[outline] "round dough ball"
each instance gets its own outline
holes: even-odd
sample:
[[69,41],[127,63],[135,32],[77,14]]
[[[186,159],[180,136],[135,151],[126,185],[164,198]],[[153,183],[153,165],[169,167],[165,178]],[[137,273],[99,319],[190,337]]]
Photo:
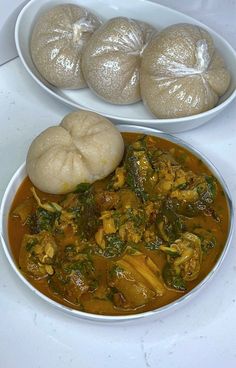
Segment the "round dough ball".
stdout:
[[230,83],[230,74],[226,68],[222,58],[214,47],[213,41],[209,33],[203,29],[197,26],[189,24],[176,24],[165,29],[159,33],[153,38],[145,49],[143,55],[141,69],[141,94],[144,102],[154,115],[160,118],[175,118],[193,115],[206,111],[212,108],[217,104],[219,97],[225,93]]
[[143,50],[155,31],[154,28],[146,23],[123,17],[118,17],[112,19],[107,22],[96,31],[90,39],[84,50],[82,58],[82,70],[86,81],[91,90],[106,101],[115,104],[129,104],[134,103],[140,100],[140,80],[139,76],[140,60],[140,56]]
[[27,173],[33,184],[39,189],[45,192],[55,194],[60,194],[67,193],[74,190],[79,183],[92,183],[109,175],[118,165],[123,157],[124,149],[124,143],[121,134],[113,124],[105,118],[93,112],[81,111],[69,113],[62,121],[60,125],[51,127],[42,132],[32,143],[29,149],[26,162]]
[[71,4],[65,4],[56,6],[42,14],[37,20],[32,33],[30,44],[31,57],[39,73],[50,83],[58,88],[71,89],[78,89],[87,86],[81,70],[81,53],[83,48],[95,30],[101,25],[101,21],[93,14],[82,7]]

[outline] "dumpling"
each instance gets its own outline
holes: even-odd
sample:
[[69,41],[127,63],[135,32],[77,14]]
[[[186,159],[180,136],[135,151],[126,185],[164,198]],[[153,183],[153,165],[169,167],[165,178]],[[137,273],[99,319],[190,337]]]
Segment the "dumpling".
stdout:
[[92,183],[107,176],[115,169],[122,159],[124,151],[124,145],[122,137],[120,133],[114,125],[107,119],[95,113],[86,111],[71,112],[64,118],[59,126],[50,127],[41,133],[32,143],[29,149],[26,162],[27,173],[33,184],[39,189],[45,192],[55,194],[60,194],[67,193],[74,190],[79,183]]
[[101,25],[101,21],[93,14],[84,8],[73,4],[62,4],[54,7],[48,10],[38,18],[33,29],[30,45],[31,55],[33,61],[40,74],[50,83],[58,88],[71,89],[78,89],[86,86],[81,69],[81,53],[84,46],[87,42],[94,31]]
[[140,100],[139,70],[140,66],[140,57],[145,46],[155,32],[154,28],[146,23],[123,17],[118,17],[109,20],[98,29],[92,36],[84,49],[82,59],[82,70],[86,81],[91,90],[106,101],[115,104],[129,104],[134,103]]
[[159,118],[177,118],[197,114],[208,110],[214,107],[217,103],[219,99],[226,91],[229,86],[230,80],[230,75],[225,66],[223,59],[215,48],[213,41],[209,33],[200,27],[189,24],[177,24],[166,28],[155,36],[146,47],[143,53],[141,69],[141,93],[143,101],[153,114]]

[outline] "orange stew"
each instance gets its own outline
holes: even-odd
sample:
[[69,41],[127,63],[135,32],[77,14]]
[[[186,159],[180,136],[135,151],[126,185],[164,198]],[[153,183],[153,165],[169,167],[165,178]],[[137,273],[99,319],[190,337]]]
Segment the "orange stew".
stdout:
[[160,138],[125,132],[123,136],[126,146],[125,155],[119,167],[108,177],[91,185],[86,183],[79,184],[74,192],[66,195],[50,195],[41,192],[26,178],[16,194],[9,218],[9,237],[13,253],[21,271],[34,287],[55,301],[82,311],[107,315],[124,315],[152,310],[165,305],[179,298],[198,284],[212,269],[221,253],[227,237],[228,229],[228,211],[227,202],[221,186],[201,160],[180,146]]

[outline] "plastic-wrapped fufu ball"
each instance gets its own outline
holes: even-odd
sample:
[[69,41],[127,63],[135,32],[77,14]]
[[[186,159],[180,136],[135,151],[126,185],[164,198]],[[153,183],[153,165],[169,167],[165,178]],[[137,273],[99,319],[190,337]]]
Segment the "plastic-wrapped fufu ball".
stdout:
[[213,41],[209,33],[201,27],[189,24],[177,24],[166,28],[155,36],[146,47],[143,53],[141,69],[141,96],[146,106],[150,109],[153,114],[159,118],[175,118],[193,115],[206,111],[214,107],[217,103],[219,99],[226,91],[229,86],[230,80],[230,75],[224,63],[223,59],[215,48]]
[[44,12],[36,21],[32,34],[30,44],[31,57],[39,73],[50,83],[58,88],[71,89],[78,89],[86,86],[81,69],[81,52],[94,31],[101,25],[101,21],[94,14],[82,7],[72,4],[58,5]]
[[142,52],[148,42],[156,30],[148,24],[143,22],[123,17],[118,17],[109,20],[98,29],[91,37],[84,50],[82,58],[82,70],[86,81],[91,90],[106,101],[115,104],[129,104],[134,103],[140,100],[140,80],[139,73],[141,57]]

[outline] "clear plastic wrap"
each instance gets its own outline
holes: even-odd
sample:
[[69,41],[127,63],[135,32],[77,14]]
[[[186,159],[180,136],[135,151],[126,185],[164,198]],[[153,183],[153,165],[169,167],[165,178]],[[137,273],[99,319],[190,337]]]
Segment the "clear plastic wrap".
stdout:
[[155,36],[146,48],[143,54],[141,70],[141,93],[144,103],[152,112],[156,116],[160,118],[169,118],[182,117],[192,115],[206,111],[212,108],[217,104],[219,97],[225,93],[230,83],[230,74],[226,68],[223,60],[214,46],[213,40],[207,31],[197,26],[189,24],[177,24],[167,28]]
[[81,71],[81,51],[94,31],[101,25],[101,21],[94,15],[84,8],[71,4],[64,4],[52,8],[40,16],[36,22],[32,34],[30,46],[32,59],[36,67],[42,76],[50,83],[55,86],[60,88],[73,89],[84,88],[86,84]]
[[82,58],[82,68],[85,80],[90,88],[100,97],[109,102],[116,104],[130,104],[140,100],[140,78],[139,74],[140,64],[140,57],[147,43],[156,31],[153,27],[146,23],[139,21],[123,17],[117,17],[108,21],[95,32],[85,47]]

